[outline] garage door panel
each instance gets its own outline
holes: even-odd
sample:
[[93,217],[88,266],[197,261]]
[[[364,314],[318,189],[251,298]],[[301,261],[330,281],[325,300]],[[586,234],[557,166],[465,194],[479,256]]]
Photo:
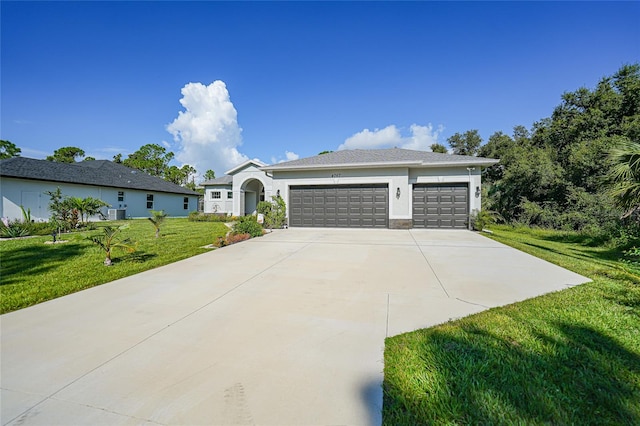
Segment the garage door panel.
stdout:
[[291,216],[290,221],[291,226],[328,227],[388,227],[388,189],[386,185],[339,185],[337,186],[293,186],[290,190],[290,198],[291,202],[290,211]]
[[417,228],[459,228],[466,229],[468,217],[468,187],[466,183],[455,183],[451,184],[422,184],[414,185],[412,197],[413,207],[413,226]]

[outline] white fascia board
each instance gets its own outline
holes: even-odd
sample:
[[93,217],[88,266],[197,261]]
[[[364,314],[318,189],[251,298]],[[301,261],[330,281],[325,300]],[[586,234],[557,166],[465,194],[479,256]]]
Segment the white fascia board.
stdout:
[[484,160],[482,161],[476,161],[454,162],[427,163],[421,164],[421,167],[429,168],[448,167],[466,167],[473,166],[484,167],[488,167],[495,164],[499,162],[499,160]]
[[266,166],[266,164],[261,162],[257,160],[248,160],[243,163],[225,172],[225,175],[232,175],[236,172],[244,168],[249,165],[253,164],[259,168]]
[[322,164],[324,165],[308,165],[290,166],[280,167],[276,165],[272,166],[261,167],[261,170],[267,172],[296,171],[324,169],[355,169],[378,168],[409,167],[419,166],[423,163],[414,161],[401,161],[397,162],[364,163]]

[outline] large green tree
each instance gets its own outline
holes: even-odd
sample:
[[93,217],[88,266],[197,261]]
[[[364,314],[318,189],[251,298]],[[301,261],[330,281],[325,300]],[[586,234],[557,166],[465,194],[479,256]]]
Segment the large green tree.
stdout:
[[122,163],[126,166],[142,171],[150,175],[164,178],[169,167],[169,163],[174,157],[174,152],[167,152],[166,148],[156,144],[147,144],[128,156]]
[[189,165],[184,165],[180,168],[174,165],[167,167],[164,176],[165,180],[174,183],[178,185],[184,186],[188,184],[192,181],[191,177],[196,173],[196,169]]
[[[623,211],[629,212],[639,204],[633,204],[633,173],[629,171],[630,148],[640,135],[640,65],[625,65],[612,76],[601,79],[593,89],[584,87],[562,94],[560,103],[549,116],[534,123],[530,132],[522,126],[515,126],[512,137],[496,131],[479,151],[480,156],[499,158],[500,163],[487,169],[483,176],[488,197],[484,201],[487,208],[496,210],[508,220],[537,225],[574,229],[611,227]],[[615,189],[610,191],[607,182],[613,183]]]
[[204,173],[203,178],[205,180],[211,180],[215,179],[215,174],[214,170],[209,169]]
[[54,151],[53,155],[46,157],[46,160],[57,162],[68,163],[72,163],[76,162],[76,159],[79,159],[85,156],[85,151],[80,148],[74,147],[63,147]]
[[445,154],[448,152],[446,147],[444,145],[437,143],[433,143],[430,147],[431,151],[437,153],[441,153]]
[[21,149],[11,142],[7,140],[0,140],[0,159],[6,159],[16,157],[21,155]]
[[453,150],[453,153],[459,155],[470,155],[468,156],[476,155],[482,143],[482,139],[477,129],[467,131],[462,134],[456,133],[447,139],[447,141]]

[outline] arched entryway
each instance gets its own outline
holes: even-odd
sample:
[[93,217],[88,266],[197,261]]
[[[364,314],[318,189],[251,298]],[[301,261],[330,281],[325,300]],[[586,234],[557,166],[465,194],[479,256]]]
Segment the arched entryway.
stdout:
[[263,183],[258,179],[249,179],[243,183],[241,187],[242,193],[240,210],[243,215],[251,215],[256,213],[257,204],[261,201],[265,201],[265,188]]

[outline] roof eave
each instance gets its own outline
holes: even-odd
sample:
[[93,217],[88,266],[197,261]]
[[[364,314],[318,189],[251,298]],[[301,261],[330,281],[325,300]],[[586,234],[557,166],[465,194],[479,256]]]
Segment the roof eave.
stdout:
[[260,169],[267,172],[278,171],[289,171],[325,169],[330,169],[345,168],[352,169],[375,168],[409,167],[420,166],[422,162],[412,161],[400,161],[396,162],[387,162],[365,163],[341,163],[314,165],[304,165],[282,166],[276,165],[261,167]]
[[260,168],[266,166],[266,164],[261,162],[262,161],[254,160],[248,160],[244,162],[225,172],[225,175],[232,175],[236,172],[242,169],[248,165],[253,164],[257,166]]
[[490,166],[499,162],[499,160],[488,159],[484,159],[480,161],[461,161],[435,162],[413,161],[384,162],[372,163],[354,163],[336,164],[284,166],[275,165],[262,167],[260,169],[266,172],[316,170],[337,169],[341,168],[350,169],[379,168],[408,167],[421,167],[430,168],[447,167]]

